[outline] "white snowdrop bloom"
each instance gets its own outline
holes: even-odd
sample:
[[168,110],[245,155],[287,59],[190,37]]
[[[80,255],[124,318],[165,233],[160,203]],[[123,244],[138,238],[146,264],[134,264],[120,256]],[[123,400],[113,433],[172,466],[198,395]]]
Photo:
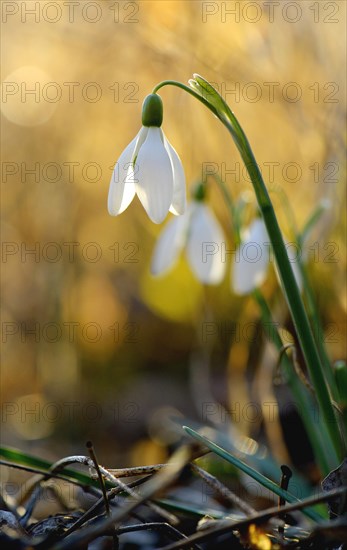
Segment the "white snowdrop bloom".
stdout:
[[237,294],[242,295],[249,294],[255,289],[263,283],[266,277],[270,258],[269,256],[270,252],[269,246],[270,242],[266,228],[262,219],[256,218],[251,224],[243,236],[242,242],[238,248],[234,257],[231,275],[231,283],[233,291]]
[[155,223],[162,223],[169,210],[176,215],[180,215],[185,211],[186,203],[185,176],[181,161],[177,153],[166,138],[161,128],[162,118],[162,103],[160,97],[156,94],[150,94],[144,101],[142,118],[143,126],[135,138],[125,149],[116,163],[111,180],[108,198],[108,210],[111,215],[116,216],[123,212],[129,205],[136,193],[151,220]]
[[208,206],[201,201],[194,200],[188,207],[184,215],[173,219],[166,225],[157,242],[152,258],[151,271],[153,275],[161,275],[171,269],[176,262],[180,253],[185,249],[187,260],[196,278],[202,283],[214,285],[219,284],[225,275],[225,261],[223,255],[223,247],[225,243],[223,232],[216,218]]

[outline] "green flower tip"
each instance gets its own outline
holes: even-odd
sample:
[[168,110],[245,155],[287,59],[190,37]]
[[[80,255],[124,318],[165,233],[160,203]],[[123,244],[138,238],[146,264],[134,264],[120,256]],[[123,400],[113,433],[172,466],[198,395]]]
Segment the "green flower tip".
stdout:
[[202,202],[205,200],[206,196],[206,184],[204,183],[197,183],[193,188],[192,192],[192,196],[193,200],[200,202]]
[[143,126],[148,127],[159,127],[162,125],[163,117],[163,104],[160,96],[154,93],[148,95],[144,100],[142,108],[142,122]]

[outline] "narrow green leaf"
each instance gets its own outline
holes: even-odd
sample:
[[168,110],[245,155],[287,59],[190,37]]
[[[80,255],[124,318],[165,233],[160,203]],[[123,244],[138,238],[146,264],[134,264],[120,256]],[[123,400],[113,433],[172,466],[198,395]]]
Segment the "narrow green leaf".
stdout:
[[[194,430],[184,425],[183,429],[192,437],[207,446],[210,450],[230,463],[251,477],[263,486],[290,503],[300,502],[300,500],[293,495],[279,487],[278,485],[255,470],[228,452]],[[312,510],[306,510],[308,509],[302,511],[314,521],[320,522],[323,518]]]
[[[53,464],[50,462],[44,459],[27,454],[17,449],[6,447],[0,447],[0,457],[4,458],[17,464],[21,464],[39,468],[46,471],[48,473]],[[74,480],[85,485],[100,488],[99,484],[97,480],[93,480],[89,475],[68,468],[59,471],[60,475],[72,478]]]

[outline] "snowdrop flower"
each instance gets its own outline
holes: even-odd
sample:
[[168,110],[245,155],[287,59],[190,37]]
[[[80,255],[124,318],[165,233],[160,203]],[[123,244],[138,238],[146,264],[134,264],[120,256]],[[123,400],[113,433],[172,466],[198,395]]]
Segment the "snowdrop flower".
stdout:
[[142,114],[142,128],[134,139],[125,149],[116,163],[111,180],[108,198],[108,210],[111,215],[116,216],[124,211],[129,206],[136,193],[151,220],[155,223],[162,223],[169,210],[176,215],[182,214],[185,210],[186,205],[185,178],[183,168],[179,156],[166,138],[161,128],[163,114],[162,99],[156,94],[151,94],[144,99]]
[[256,218],[252,223],[244,235],[241,243],[236,252],[233,264],[232,275],[232,287],[235,293],[241,295],[249,294],[255,289],[263,283],[266,277],[269,263],[269,246],[270,242],[265,225],[262,219]]
[[220,283],[224,276],[225,270],[225,263],[222,256],[222,248],[225,241],[221,227],[211,210],[203,201],[203,197],[198,198],[198,193],[189,205],[184,215],[173,219],[166,225],[158,240],[152,258],[151,269],[152,275],[160,275],[170,270],[176,262],[180,253],[185,248],[187,259],[193,272],[198,280],[205,284],[215,285]]
[[[262,219],[258,218],[252,222],[252,223],[246,232],[240,246],[236,252],[232,273],[232,287],[235,293],[241,295],[249,294],[263,283],[266,277],[270,259],[273,256],[270,251],[270,242],[266,228]],[[302,291],[303,285],[299,263],[300,259],[300,252],[296,243],[289,243],[286,239],[284,240],[287,252],[299,290]],[[275,264],[275,270],[279,283],[282,284]]]

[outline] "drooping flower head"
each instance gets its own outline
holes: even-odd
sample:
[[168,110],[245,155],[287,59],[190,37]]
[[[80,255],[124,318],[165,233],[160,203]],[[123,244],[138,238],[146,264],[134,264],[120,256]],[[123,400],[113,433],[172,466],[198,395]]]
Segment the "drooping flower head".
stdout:
[[205,190],[203,185],[198,185],[194,192],[193,198],[184,215],[170,220],[159,237],[152,257],[151,270],[153,275],[161,275],[170,270],[176,262],[180,253],[185,249],[187,260],[194,274],[199,281],[205,284],[215,285],[220,283],[224,276],[225,270],[225,264],[222,252],[222,248],[225,241],[222,229],[210,208],[205,203]]
[[136,193],[151,220],[155,223],[162,223],[169,210],[177,216],[185,211],[186,203],[185,178],[182,164],[177,153],[166,138],[161,128],[163,117],[163,109],[161,97],[156,94],[150,94],[144,100],[142,112],[142,127],[138,134],[125,149],[116,163],[111,180],[108,198],[108,210],[111,215],[116,216],[124,211],[129,206]]
[[236,294],[243,295],[250,293],[264,282],[266,277],[269,263],[269,240],[265,225],[262,219],[256,218],[244,233],[240,245],[236,251],[233,263],[231,275],[231,285],[233,290]]
[[[234,292],[239,295],[246,295],[262,285],[267,276],[268,269],[272,256],[269,237],[264,222],[261,218],[256,218],[244,232],[240,245],[237,250],[234,258],[231,275],[231,285]],[[290,243],[284,238],[288,256],[298,286],[301,292],[303,287],[299,264],[300,252],[296,243]],[[275,272],[277,276],[279,283],[281,283],[276,264],[274,263]]]

